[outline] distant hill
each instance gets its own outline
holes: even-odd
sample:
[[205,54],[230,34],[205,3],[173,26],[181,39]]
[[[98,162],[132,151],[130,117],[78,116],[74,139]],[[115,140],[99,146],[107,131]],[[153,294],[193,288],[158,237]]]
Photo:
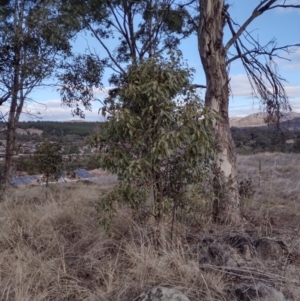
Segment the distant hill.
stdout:
[[[264,124],[264,119],[265,113],[254,113],[256,114],[252,114],[245,117],[236,117],[230,118],[230,123],[231,127],[235,127],[239,128],[244,127],[257,127],[266,126],[265,122]],[[290,113],[284,113],[281,122],[281,127],[282,127],[289,130],[299,130],[300,128],[300,113],[292,112],[288,112]]]

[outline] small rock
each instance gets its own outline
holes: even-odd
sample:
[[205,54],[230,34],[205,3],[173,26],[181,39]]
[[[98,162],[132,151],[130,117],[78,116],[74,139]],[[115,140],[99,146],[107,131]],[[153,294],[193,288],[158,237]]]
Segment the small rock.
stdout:
[[270,238],[264,238],[260,239],[255,242],[255,246],[258,254],[263,260],[276,260],[280,259],[280,257],[284,255],[284,254],[287,250],[287,246],[281,241],[277,241]]
[[235,249],[232,248],[227,245],[223,245],[216,242],[206,243],[208,242],[200,242],[192,248],[193,253],[197,253],[197,257],[200,264],[209,264],[217,266],[228,267],[240,267],[245,265],[245,262],[241,256],[237,253]]
[[244,282],[236,285],[233,289],[234,294],[237,298],[237,300],[242,301],[249,301],[261,298],[260,299],[276,301],[286,301],[286,299],[282,293],[282,292],[278,291],[274,288],[267,285],[261,282],[255,282],[257,283],[249,282]]
[[142,293],[135,301],[190,301],[187,297],[177,290],[159,286],[151,289],[146,292]]

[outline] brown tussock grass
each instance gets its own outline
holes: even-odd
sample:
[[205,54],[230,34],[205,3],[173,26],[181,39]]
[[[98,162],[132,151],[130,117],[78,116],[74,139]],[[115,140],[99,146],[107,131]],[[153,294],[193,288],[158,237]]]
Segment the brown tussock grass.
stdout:
[[[256,258],[242,267],[229,269],[211,266],[203,267],[191,250],[201,235],[207,233],[221,242],[223,237],[234,229],[212,225],[208,216],[210,210],[206,200],[199,208],[202,212],[201,223],[196,223],[197,215],[193,216],[194,212],[178,214],[173,242],[170,241],[170,220],[166,220],[167,248],[165,252],[158,248],[153,239],[154,223],[149,219],[147,223],[143,223],[143,215],[133,215],[129,209],[123,206],[119,207],[112,222],[112,235],[108,235],[99,224],[97,213],[95,208],[100,195],[111,189],[111,185],[77,183],[56,185],[46,191],[45,187],[24,187],[7,191],[0,206],[0,300],[75,301],[83,300],[94,301],[133,301],[139,294],[156,285],[175,287],[187,295],[191,301],[234,300],[234,296],[228,293],[237,279],[250,279],[257,280],[268,276],[264,281],[282,291],[292,300],[300,300],[300,291],[294,283],[300,282],[300,265],[291,265],[285,259],[282,263],[262,261]],[[253,156],[239,156],[240,177],[252,177],[255,194],[252,199],[242,200],[242,207],[246,222],[246,228],[255,231],[254,237],[270,236],[287,241],[290,249],[296,252],[300,247],[300,241],[289,227],[296,227],[299,211],[299,190],[300,168],[297,164],[299,157],[279,154],[262,154]],[[261,179],[259,184],[257,176],[259,161],[261,161]],[[187,216],[192,217],[196,220],[188,220]]]
[[143,227],[133,219],[130,211],[123,208],[119,210],[113,223],[115,232],[114,236],[108,236],[98,224],[95,207],[100,193],[106,190],[96,185],[77,184],[76,186],[58,185],[49,190],[46,197],[45,188],[39,187],[32,187],[13,189],[8,192],[0,206],[0,300],[14,300],[18,301],[35,300],[74,300],[132,300],[145,290],[156,285],[162,285],[170,287],[176,287],[190,296],[191,300],[221,300],[223,292],[221,288],[225,285],[222,273],[201,272],[199,265],[189,256],[189,250],[179,241],[175,247],[168,245],[168,252],[161,252],[152,241],[151,235],[152,227]]

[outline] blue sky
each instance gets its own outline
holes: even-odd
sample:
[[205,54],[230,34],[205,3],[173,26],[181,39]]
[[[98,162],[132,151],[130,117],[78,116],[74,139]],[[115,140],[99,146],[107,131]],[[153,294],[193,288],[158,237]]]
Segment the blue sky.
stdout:
[[[300,43],[300,9],[274,9],[260,16],[247,28],[253,35],[258,37],[263,45],[275,37],[279,47],[288,44]],[[232,91],[232,95],[230,99],[230,116],[244,116],[261,111],[259,101],[251,97],[251,88],[243,68],[239,62],[235,60],[230,67],[230,82]],[[32,93],[31,98],[36,102],[41,103],[28,103],[27,109],[33,113],[39,111],[43,120],[54,120],[61,121],[75,119],[71,115],[70,108],[61,105],[59,93],[52,89],[37,89]],[[288,60],[276,60],[279,69],[279,73],[287,80],[285,87],[294,111],[300,113],[300,48],[293,53],[289,54],[284,54]],[[196,69],[196,73],[194,78],[194,82],[200,84],[205,84],[205,80],[202,69],[197,46],[196,35],[183,42],[181,48],[184,57],[190,66]],[[230,0],[226,2],[230,4],[229,12],[234,21],[241,24],[249,17],[254,7],[260,3],[260,0]],[[92,49],[99,49],[99,44],[87,35],[81,33],[74,44],[74,50],[79,52],[84,50],[88,46]],[[101,120],[98,114],[99,104],[94,103],[92,112],[86,111],[86,121],[90,121]],[[104,74],[103,82],[104,86],[108,87],[107,77],[111,72],[109,71]],[[105,97],[107,89],[97,92],[100,97]],[[288,3],[300,4],[300,0],[287,0]],[[224,42],[226,43],[230,37],[226,30]],[[23,114],[23,120],[28,120],[29,118]],[[204,97],[204,90],[201,95]]]

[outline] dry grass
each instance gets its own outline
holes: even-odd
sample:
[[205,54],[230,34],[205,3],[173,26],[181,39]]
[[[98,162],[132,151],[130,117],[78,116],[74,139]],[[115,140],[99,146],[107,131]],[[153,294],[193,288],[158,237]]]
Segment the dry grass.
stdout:
[[98,197],[107,188],[94,185],[77,184],[77,186],[57,185],[48,194],[47,199],[45,187],[32,187],[12,189],[1,204],[0,219],[0,300],[14,300],[18,301],[35,300],[73,300],[132,300],[142,292],[150,287],[158,284],[178,288],[187,293],[194,300],[222,300],[222,288],[225,284],[221,273],[204,273],[196,263],[188,255],[187,249],[178,242],[177,248],[169,246],[167,254],[160,252],[151,241],[150,229],[142,228],[131,218],[131,214],[125,210],[120,210],[114,223],[115,236],[109,238],[101,229],[97,221],[95,207]]
[[[220,228],[208,224],[204,229],[197,230],[190,224],[177,224],[176,239],[167,245],[167,252],[158,249],[152,240],[153,226],[150,222],[143,226],[138,220],[133,218],[130,210],[123,207],[119,209],[112,223],[114,234],[110,237],[103,231],[98,222],[95,208],[99,195],[111,188],[107,185],[79,183],[73,184],[56,185],[46,192],[45,187],[24,187],[8,191],[0,205],[0,300],[33,301],[53,300],[57,301],[78,300],[101,301],[131,301],[148,288],[158,285],[177,288],[186,294],[191,301],[236,300],[228,293],[237,278],[263,279],[284,292],[292,300],[300,300],[300,291],[291,281],[300,281],[299,266],[286,264],[280,267],[276,264],[255,259],[246,266],[227,269],[199,264],[197,256],[192,254],[192,243],[187,240],[188,233],[192,233],[199,237],[214,232],[221,239],[224,233],[229,233],[231,229]],[[296,228],[296,221],[299,217],[299,178],[300,169],[297,165],[298,156],[292,155],[264,155],[239,157],[239,168],[242,177],[252,177],[255,194],[253,199],[243,201],[243,210],[249,227],[255,229],[255,235],[288,235],[294,233],[288,226],[283,228],[281,233],[276,221],[280,218],[284,219],[293,217],[292,223]],[[261,160],[261,176],[260,186],[257,178],[259,161]],[[299,240],[295,239],[289,243],[297,250]],[[269,225],[264,226],[265,214],[269,214]],[[167,234],[169,229],[167,224],[166,228]]]
[[[238,164],[240,179],[252,179],[252,185],[255,193],[251,199],[246,199],[242,200],[242,210],[246,223],[248,229],[257,237],[270,237],[283,242],[288,246],[289,253],[283,260],[276,263],[272,262],[260,262],[264,267],[276,275],[280,275],[287,280],[287,283],[281,285],[283,291],[288,295],[290,294],[290,300],[300,300],[300,293],[299,288],[289,286],[289,282],[295,280],[300,282],[300,164],[299,166],[300,155],[296,154],[268,153],[263,153],[259,154],[246,156],[239,156],[238,160]],[[291,257],[294,253],[297,258],[292,264],[288,264],[287,256]]]
[[[255,192],[254,197],[250,200],[244,200],[243,207],[245,211],[245,215],[250,217],[255,224],[265,224],[265,229],[261,229],[264,235],[271,235],[274,230],[276,235],[279,232],[284,232],[296,234],[299,236],[300,232],[300,163],[299,165],[300,155],[294,154],[268,153],[246,156],[239,156],[238,163],[240,179],[247,178],[252,178],[253,188]],[[265,223],[261,223],[263,219]]]

